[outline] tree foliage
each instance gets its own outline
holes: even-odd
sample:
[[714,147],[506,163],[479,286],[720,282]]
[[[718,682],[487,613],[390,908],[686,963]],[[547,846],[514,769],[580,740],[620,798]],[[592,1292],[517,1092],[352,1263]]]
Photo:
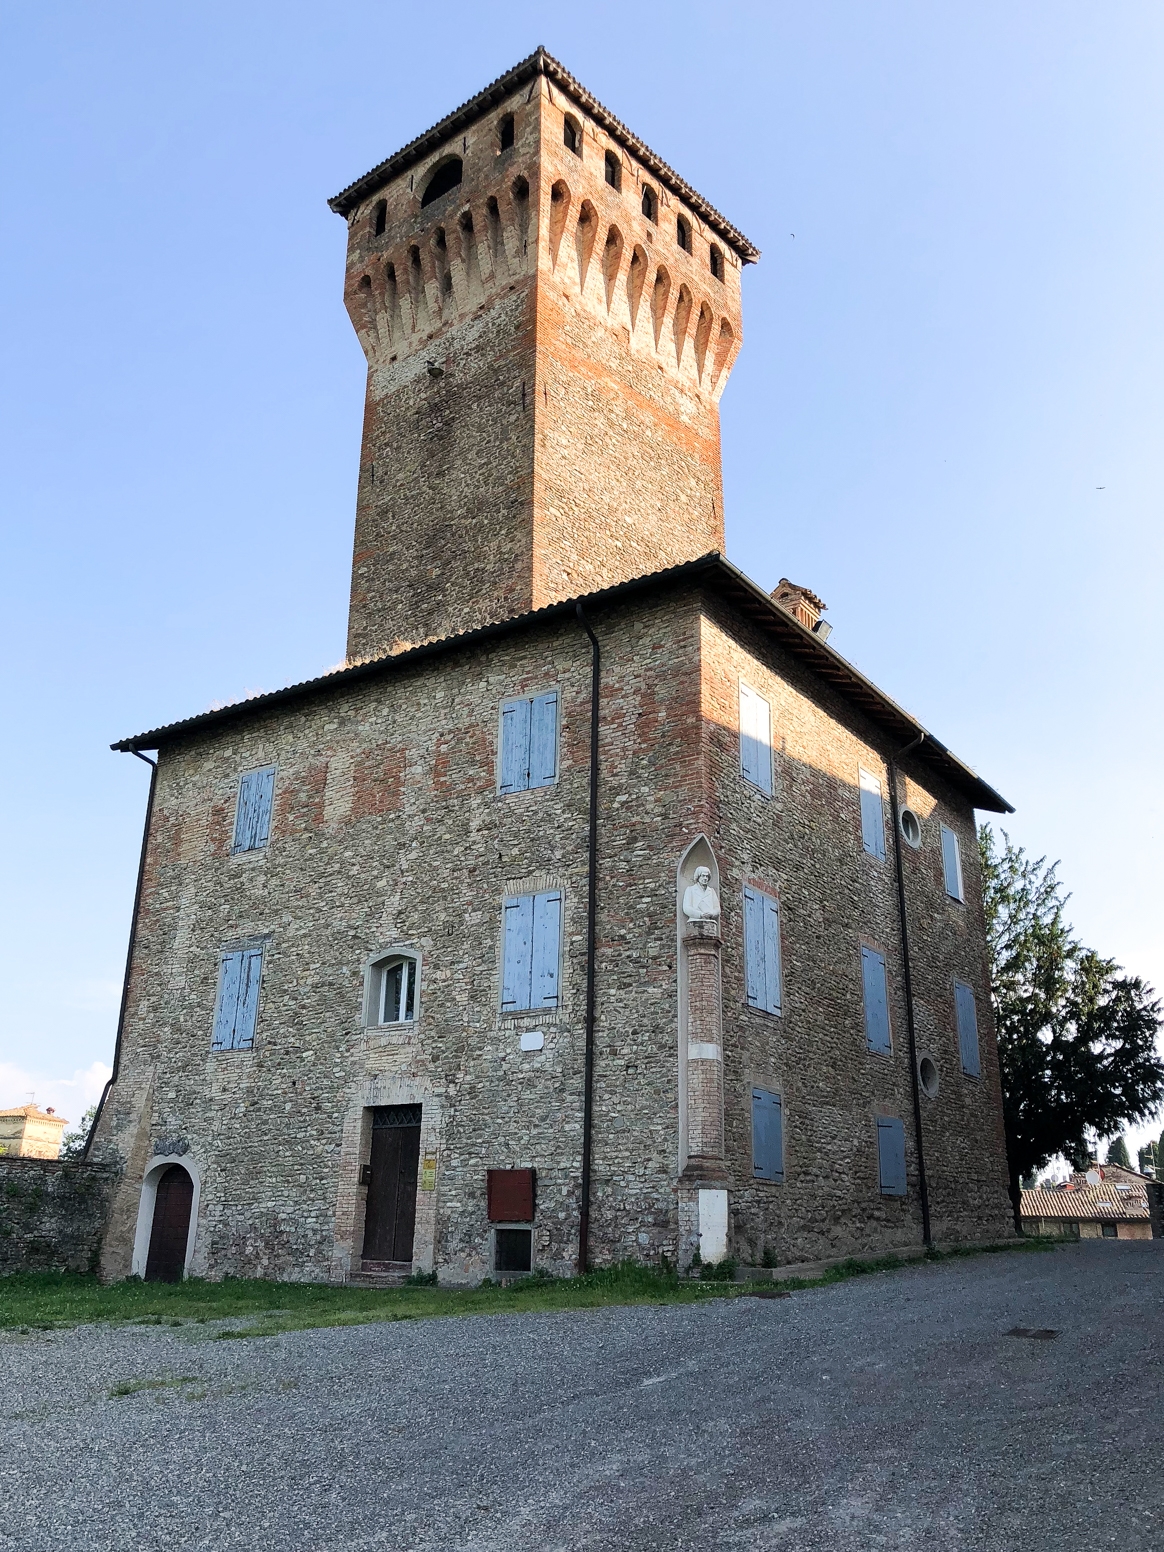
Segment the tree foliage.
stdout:
[[1110,1141],[1107,1148],[1106,1160],[1108,1164],[1119,1166],[1128,1169],[1132,1168],[1125,1139],[1121,1133]]
[[74,1129],[64,1132],[59,1157],[65,1160],[75,1160],[81,1158],[89,1132],[96,1114],[97,1107],[95,1103],[88,1108]]
[[1064,917],[1066,898],[1056,875],[1057,865],[1032,860],[1003,833],[1001,849],[985,826],[979,831],[987,931],[992,963],[992,999],[997,1026],[1012,1197],[1018,1217],[1019,1181],[1042,1168],[1057,1153],[1085,1166],[1090,1157],[1089,1134],[1108,1136],[1153,1114],[1164,1098],[1164,1063],[1154,1048],[1163,1010],[1151,986],[1079,943]]

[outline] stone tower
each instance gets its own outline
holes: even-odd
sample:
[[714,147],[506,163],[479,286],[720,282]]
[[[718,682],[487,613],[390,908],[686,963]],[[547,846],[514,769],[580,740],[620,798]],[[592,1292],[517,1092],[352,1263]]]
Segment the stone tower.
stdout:
[[354,552],[347,655],[354,660],[453,634],[724,548],[718,403],[741,339],[740,273],[758,250],[541,49],[329,203],[350,224],[345,302],[369,363]]

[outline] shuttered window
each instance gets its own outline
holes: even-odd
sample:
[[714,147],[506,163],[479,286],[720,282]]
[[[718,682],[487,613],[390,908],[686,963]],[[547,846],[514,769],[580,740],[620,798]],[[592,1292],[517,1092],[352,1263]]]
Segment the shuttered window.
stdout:
[[964,900],[962,871],[959,840],[956,834],[943,824],[941,830],[942,857],[945,889],[947,895],[960,902]]
[[271,766],[244,774],[240,780],[232,852],[236,854],[265,847],[269,839],[275,768]]
[[552,691],[537,697],[508,701],[502,706],[500,741],[500,770],[499,791],[503,794],[543,787],[555,783],[557,776],[558,715],[558,691]]
[[745,959],[747,1005],[775,1014],[781,1013],[780,937],[779,901],[756,889],[744,888]]
[[504,907],[503,974],[501,1007],[503,1011],[555,1008],[559,1005],[562,894],[559,890],[508,898]]
[[882,861],[886,857],[885,848],[882,787],[880,777],[860,768],[859,778],[862,840],[864,851]]
[[753,1170],[754,1178],[779,1182],[784,1180],[781,1095],[759,1088],[752,1088],[752,1103]]
[[221,958],[212,1050],[251,1049],[254,1039],[263,955],[261,947],[223,953]]
[[891,1053],[891,1040],[888,1007],[886,972],[884,957],[873,949],[862,946],[861,953],[866,1035],[869,1050],[883,1054]]
[[535,1215],[536,1191],[536,1171],[531,1168],[515,1169],[491,1169],[487,1171],[487,1212],[489,1222],[518,1223],[533,1223]]
[[954,985],[956,1019],[962,1069],[968,1076],[980,1077],[980,1060],[975,998],[972,987],[956,979]]
[[741,681],[739,687],[740,754],[742,773],[745,779],[770,796],[773,790],[770,708],[766,700]]
[[889,1196],[905,1196],[907,1192],[904,1129],[903,1122],[899,1118],[877,1117],[877,1124],[879,1169],[881,1194]]

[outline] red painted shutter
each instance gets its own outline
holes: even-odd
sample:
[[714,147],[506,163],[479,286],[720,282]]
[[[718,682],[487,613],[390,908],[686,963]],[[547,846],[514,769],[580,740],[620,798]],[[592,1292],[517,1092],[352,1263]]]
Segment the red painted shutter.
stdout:
[[536,1187],[536,1172],[532,1169],[494,1169],[487,1171],[487,1188],[488,1218],[490,1222],[531,1223],[534,1218]]

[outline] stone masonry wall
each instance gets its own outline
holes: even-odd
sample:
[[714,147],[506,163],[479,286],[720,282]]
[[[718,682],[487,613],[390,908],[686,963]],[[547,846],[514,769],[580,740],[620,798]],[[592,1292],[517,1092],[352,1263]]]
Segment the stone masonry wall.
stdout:
[[[708,834],[719,858],[723,886],[725,1098],[728,1161],[734,1176],[735,1235],[741,1256],[758,1261],[766,1250],[788,1263],[918,1242],[922,1238],[914,1128],[884,735],[753,629],[713,606],[704,625],[702,652],[705,747],[712,804]],[[921,850],[904,847],[919,1056],[931,1053],[941,1075],[937,1098],[922,1097],[924,1143],[935,1240],[985,1240],[1012,1234],[996,1043],[990,1015],[985,939],[973,813],[966,802],[915,761],[903,785],[905,800],[923,822]],[[746,1006],[743,970],[742,889],[748,884],[779,898],[781,908],[783,1007],[779,1017]],[[775,756],[774,793],[769,798],[745,780],[740,772],[738,695],[741,679],[770,702]],[[754,1084],[782,1094],[786,1175],[782,1184],[751,1180],[751,1089]],[[860,953],[862,943],[884,954],[889,984],[892,1055],[876,1055],[866,1048]],[[879,1188],[876,1115],[897,1115],[904,1123],[909,1188],[906,1198],[883,1197]],[[954,976],[973,986],[977,1005],[982,1078],[961,1073],[953,1004]],[[886,859],[873,858],[862,847],[858,773],[861,767],[882,778]],[[955,829],[962,847],[966,905],[947,899],[943,887],[938,822]]]
[[[436,1157],[435,1193],[420,1192],[416,1260],[454,1278],[475,1278],[490,1270],[484,1172],[494,1166],[538,1169],[537,1264],[568,1272],[576,1258],[581,1111],[590,649],[573,620],[543,624],[276,712],[260,713],[162,750],[119,1078],[100,1140],[139,1160],[127,1174],[106,1247],[105,1275],[127,1274],[142,1175],[160,1139],[186,1144],[202,1185],[193,1272],[317,1279],[345,1276],[360,1250],[364,1193],[356,1182],[368,1152],[370,1105],[422,1102],[422,1153]],[[689,593],[595,613],[604,648],[597,1059],[592,1230],[598,1259],[676,1252],[673,1188],[676,1162],[674,870],[698,805],[698,603]],[[501,908],[506,895],[553,887],[564,890],[562,1005],[551,1013],[499,1015]],[[553,787],[502,797],[497,794],[497,729],[502,700],[558,686],[561,697],[560,779]],[[267,942],[254,1050],[210,1052],[219,948],[244,938]],[[364,1031],[360,1016],[368,957],[395,946],[421,955],[419,1015],[413,1027]],[[229,856],[239,772],[270,762],[278,764],[272,839],[263,852]],[[544,1049],[521,1053],[520,1032],[542,1028]]]
[[[435,1160],[430,1189],[419,1191],[415,1263],[469,1281],[491,1269],[484,1173],[498,1167],[538,1169],[535,1264],[566,1273],[576,1260],[581,1131],[590,649],[575,621],[544,621],[277,709],[245,711],[227,727],[178,740],[162,750],[119,1080],[107,1104],[99,1141],[127,1163],[105,1244],[104,1275],[128,1273],[142,1178],[157,1151],[184,1144],[202,1185],[193,1272],[341,1280],[359,1261],[372,1105],[421,1103],[421,1154]],[[676,866],[692,840],[706,832],[720,864],[726,1149],[737,1255],[788,1262],[918,1242],[920,1229],[888,809],[884,863],[861,850],[857,766],[884,772],[884,740],[759,633],[686,587],[595,608],[594,625],[603,646],[592,1241],[594,1260],[679,1255]],[[906,855],[921,1043],[942,1074],[938,1098],[923,1101],[936,1238],[985,1240],[1010,1232],[996,1054],[990,1022],[972,813],[916,766],[907,793],[924,826],[922,850]],[[560,888],[565,900],[560,1008],[521,1015],[499,1013],[501,913],[507,895]],[[561,698],[560,777],[554,786],[503,797],[496,790],[500,703],[557,687]],[[782,899],[784,1011],[777,1019],[744,1006],[742,888],[749,882]],[[219,950],[243,940],[267,945],[254,1050],[211,1052]],[[392,947],[421,956],[418,1016],[413,1026],[363,1028],[364,967]],[[739,677],[770,699],[777,756],[774,797],[750,789],[739,774]],[[273,833],[267,849],[231,858],[229,846],[240,771],[277,764]],[[754,1082],[784,1094],[785,1182],[776,1186],[751,1179],[750,1090]],[[892,1056],[870,1056],[865,1045],[859,950],[864,941],[884,952],[891,982]],[[900,1115],[908,1142],[909,1194],[903,1201],[879,1195],[876,1114]],[[958,1065],[951,992],[955,973],[976,988],[984,1077],[968,1080]],[[946,902],[935,843],[939,816],[962,835],[968,905]],[[521,1052],[520,1033],[542,1029],[543,1049]]]
[[97,1164],[17,1157],[0,1157],[0,1276],[21,1272],[44,1271],[90,1272],[96,1269],[109,1203],[117,1175],[116,1169]]

